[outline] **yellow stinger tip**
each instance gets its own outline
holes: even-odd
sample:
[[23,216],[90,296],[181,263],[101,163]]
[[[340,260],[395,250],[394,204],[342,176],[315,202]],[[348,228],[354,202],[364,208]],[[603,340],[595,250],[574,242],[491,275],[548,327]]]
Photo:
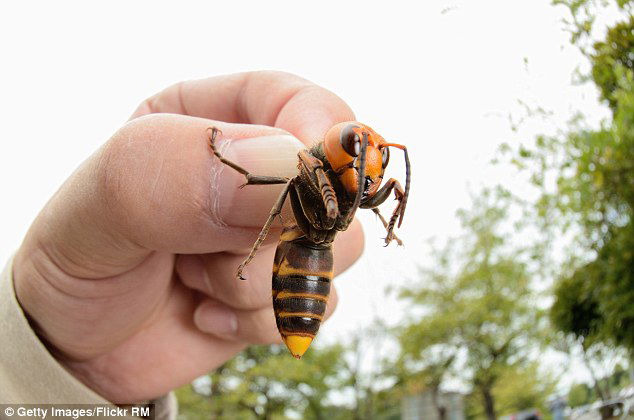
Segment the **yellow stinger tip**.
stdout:
[[312,342],[313,338],[305,336],[291,335],[284,337],[284,341],[294,358],[300,359],[306,351]]

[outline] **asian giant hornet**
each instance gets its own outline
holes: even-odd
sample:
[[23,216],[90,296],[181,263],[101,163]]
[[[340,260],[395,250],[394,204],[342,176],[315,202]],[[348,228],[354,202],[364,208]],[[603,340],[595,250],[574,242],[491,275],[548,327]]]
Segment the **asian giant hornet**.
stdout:
[[[347,230],[358,208],[370,209],[379,217],[387,231],[386,246],[394,239],[400,246],[401,241],[394,233],[395,226],[402,223],[410,187],[410,164],[406,146],[389,143],[368,126],[357,122],[338,123],[327,131],[323,139],[311,148],[299,151],[299,174],[291,179],[280,177],[254,175],[240,166],[224,158],[216,148],[215,141],[220,131],[214,127],[209,128],[209,142],[213,152],[219,160],[245,176],[247,185],[285,184],[249,255],[238,268],[237,277],[243,280],[242,271],[252,259],[265,238],[275,218],[280,214],[285,201],[289,196],[295,221],[284,225],[274,259],[272,282],[273,305],[277,327],[286,345],[294,357],[299,359],[305,353],[319,329],[327,304],[333,272],[332,244],[337,232]],[[385,170],[390,159],[389,146],[404,150],[406,173],[405,190],[396,179],[390,179],[380,188]],[[377,207],[389,197],[392,191],[398,203],[389,221],[384,219]]]

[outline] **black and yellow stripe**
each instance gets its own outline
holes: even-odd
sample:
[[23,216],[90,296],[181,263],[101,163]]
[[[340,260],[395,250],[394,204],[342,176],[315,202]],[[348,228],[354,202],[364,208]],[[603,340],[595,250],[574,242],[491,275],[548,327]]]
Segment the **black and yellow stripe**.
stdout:
[[306,239],[297,226],[284,228],[276,253],[273,268],[272,286],[273,304],[277,326],[282,337],[294,357],[301,358],[317,333],[324,316],[330,291],[330,285],[333,275],[333,265],[332,244],[316,244]]

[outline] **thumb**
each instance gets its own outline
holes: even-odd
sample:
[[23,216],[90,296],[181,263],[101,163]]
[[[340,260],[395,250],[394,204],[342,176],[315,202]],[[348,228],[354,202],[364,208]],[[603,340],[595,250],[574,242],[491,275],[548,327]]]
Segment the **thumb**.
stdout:
[[173,114],[153,114],[130,121],[72,175],[44,208],[29,231],[19,254],[42,252],[66,274],[84,278],[99,278],[117,275],[138,265],[153,251],[176,253],[206,253],[240,249],[250,246],[284,185],[250,186],[238,189],[245,181],[244,176],[219,161],[210,150],[207,128],[214,126],[223,131],[217,146],[226,157],[256,174],[293,177],[297,170],[297,153],[303,144],[283,130],[264,126],[223,123],[206,119]]

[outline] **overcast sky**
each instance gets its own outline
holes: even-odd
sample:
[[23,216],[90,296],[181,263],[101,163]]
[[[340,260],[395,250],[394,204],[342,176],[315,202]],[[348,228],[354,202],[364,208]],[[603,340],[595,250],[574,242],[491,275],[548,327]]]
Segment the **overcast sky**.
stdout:
[[[0,260],[5,261],[17,247],[37,212],[70,173],[124,123],[140,101],[176,81],[247,70],[276,69],[296,73],[334,91],[350,104],[359,119],[390,140],[408,145],[414,177],[407,215],[399,235],[405,241],[405,248],[383,248],[383,230],[370,214],[361,217],[366,229],[366,252],[359,263],[336,281],[341,297],[338,311],[322,330],[323,340],[337,339],[376,316],[393,323],[403,316],[401,306],[384,298],[384,287],[416,279],[416,265],[423,260],[424,244],[428,237],[443,238],[458,232],[455,210],[469,204],[469,192],[513,176],[511,171],[488,165],[499,143],[562,127],[577,109],[597,120],[605,113],[591,87],[572,86],[571,75],[582,60],[563,29],[564,9],[550,6],[550,0],[431,1],[412,2],[327,1],[227,2],[169,2],[12,2],[0,8],[0,41],[3,63],[0,69],[0,189],[2,196],[0,226]],[[524,111],[518,100],[553,111],[551,124],[526,124],[518,135],[510,129],[509,114],[519,118]],[[403,165],[392,154],[390,175],[404,178]]]

